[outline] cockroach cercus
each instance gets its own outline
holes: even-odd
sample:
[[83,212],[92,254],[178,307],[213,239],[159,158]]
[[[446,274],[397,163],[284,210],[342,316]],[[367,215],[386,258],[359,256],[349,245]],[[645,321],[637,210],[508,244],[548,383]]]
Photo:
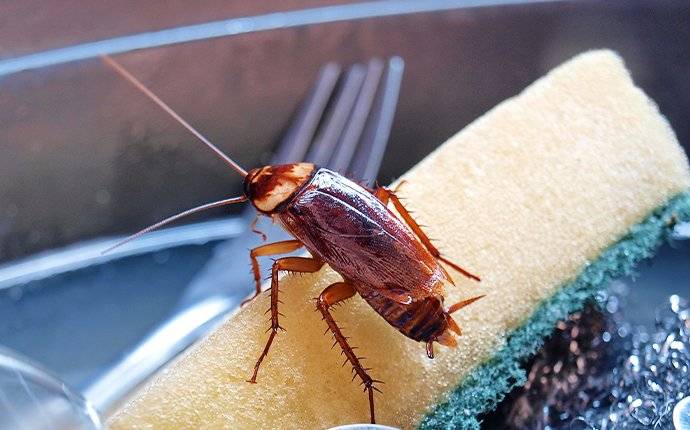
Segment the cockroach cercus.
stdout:
[[[284,227],[295,239],[258,246],[250,251],[252,269],[256,283],[255,298],[261,291],[260,271],[257,257],[289,253],[305,247],[312,257],[280,257],[273,262],[270,290],[270,328],[267,342],[256,363],[249,382],[256,383],[258,371],[281,327],[279,323],[278,275],[280,271],[309,273],[318,271],[326,263],[344,279],[325,288],[316,300],[316,307],[368,394],[371,423],[375,422],[374,395],[378,381],[372,378],[338,326],[330,310],[332,306],[359,294],[381,317],[407,337],[425,343],[428,357],[434,357],[433,342],[452,347],[457,345],[454,333],[460,336],[460,328],[450,315],[484,296],[474,297],[444,308],[444,286],[454,282],[439,262],[443,262],[465,276],[479,282],[479,278],[443,257],[402,204],[394,191],[383,187],[370,190],[330,170],[308,163],[266,166],[246,171],[196,131],[155,95],[111,58],[104,56],[103,60],[188,129],[244,178],[244,195],[207,204],[188,210],[157,223],[129,237],[116,246],[185,216],[210,208],[248,201],[254,206],[260,215],[270,217]],[[395,207],[398,216],[388,208],[389,202]]]

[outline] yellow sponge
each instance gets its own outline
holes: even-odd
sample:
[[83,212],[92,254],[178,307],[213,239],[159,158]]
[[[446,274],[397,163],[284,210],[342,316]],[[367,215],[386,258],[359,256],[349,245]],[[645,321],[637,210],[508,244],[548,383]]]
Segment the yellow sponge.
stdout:
[[[335,310],[335,315],[377,379],[384,380],[383,393],[376,396],[378,422],[409,429],[419,425],[426,414],[449,399],[448,395],[505,346],[509,335],[529,321],[537,309],[653,211],[690,188],[687,160],[669,125],[654,105],[633,83],[620,58],[611,52],[600,51],[580,55],[528,87],[522,94],[496,107],[452,138],[403,177],[409,182],[401,190],[408,206],[447,256],[482,277],[482,283],[471,282],[451,271],[458,288],[448,291],[447,304],[482,293],[488,296],[455,315],[464,332],[456,349],[437,347],[435,360],[427,359],[423,345],[402,336],[357,297]],[[263,294],[155,377],[108,420],[112,429],[153,428],[318,428],[368,421],[368,403],[357,382],[350,383],[350,368],[341,366],[340,352],[323,333],[327,327],[315,311],[313,297],[339,276],[326,268],[313,276],[285,276],[281,289],[283,320],[287,333],[280,333],[261,369],[256,386],[246,382],[266,340],[268,297]]]

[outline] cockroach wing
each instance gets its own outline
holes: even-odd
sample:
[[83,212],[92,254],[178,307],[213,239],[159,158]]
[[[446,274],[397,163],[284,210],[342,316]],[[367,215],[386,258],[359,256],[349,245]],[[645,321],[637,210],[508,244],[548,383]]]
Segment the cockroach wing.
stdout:
[[387,295],[402,302],[428,295],[447,276],[435,259],[417,239],[409,228],[405,225],[373,195],[364,188],[336,173],[326,169],[319,169],[308,184],[294,197],[278,217],[287,230],[303,242],[310,252],[320,257],[360,291],[388,290]]

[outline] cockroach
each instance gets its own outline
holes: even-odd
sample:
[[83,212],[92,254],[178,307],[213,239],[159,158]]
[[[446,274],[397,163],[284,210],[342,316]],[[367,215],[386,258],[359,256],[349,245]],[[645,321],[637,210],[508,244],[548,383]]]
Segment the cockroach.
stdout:
[[[455,284],[440,262],[447,264],[461,274],[476,281],[481,279],[443,257],[401,202],[395,191],[384,187],[368,189],[333,171],[308,163],[299,163],[266,166],[246,171],[205,138],[127,71],[110,57],[104,56],[103,60],[189,130],[244,178],[244,195],[207,204],[182,212],[146,228],[114,246],[119,246],[145,233],[188,215],[214,207],[249,201],[260,215],[270,217],[292,235],[294,239],[261,245],[250,251],[251,264],[255,281],[255,297],[261,293],[261,275],[257,257],[290,253],[301,248],[308,250],[312,257],[285,257],[276,259],[272,265],[270,291],[270,309],[271,323],[267,342],[256,362],[249,383],[256,383],[258,371],[281,327],[279,321],[279,271],[308,273],[317,272],[326,264],[341,275],[343,280],[327,286],[316,299],[316,307],[368,394],[371,423],[375,422],[374,394],[380,381],[373,379],[341,331],[331,312],[331,307],[358,294],[385,320],[407,337],[426,344],[428,358],[434,358],[434,342],[450,347],[457,346],[454,334],[461,335],[461,329],[450,315],[484,296],[477,296],[444,308],[444,286]],[[398,215],[389,209],[391,202]]]

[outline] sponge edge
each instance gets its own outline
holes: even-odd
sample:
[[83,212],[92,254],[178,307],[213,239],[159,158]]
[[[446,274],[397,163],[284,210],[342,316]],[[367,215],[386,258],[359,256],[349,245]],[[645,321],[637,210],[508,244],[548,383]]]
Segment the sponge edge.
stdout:
[[676,220],[690,221],[690,191],[677,196],[666,205],[657,209],[642,222],[636,225],[618,242],[606,250],[573,281],[568,283],[551,297],[541,303],[529,319],[509,335],[505,344],[485,362],[472,371],[450,395],[447,399],[425,416],[420,425],[421,429],[480,429],[479,415],[494,408],[512,388],[523,385],[526,380],[525,370],[520,366],[521,360],[530,355],[542,345],[544,337],[551,333],[556,322],[564,319],[571,313],[581,308],[583,303],[611,280],[631,273],[636,263],[645,258],[649,258],[667,237]]
[[[447,256],[483,277],[479,285],[452,273],[459,287],[448,293],[448,304],[481,292],[488,296],[457,314],[464,331],[457,349],[438,348],[435,360],[427,360],[423,346],[402,336],[357,297],[336,311],[336,317],[373,369],[374,378],[385,380],[384,394],[376,397],[379,422],[408,429],[422,423],[427,427],[477,426],[474,416],[501,396],[519,376],[514,360],[532,351],[557,317],[574,307],[605,277],[621,271],[594,271],[596,279],[582,278],[589,268],[616,263],[605,256],[635,225],[647,227],[654,239],[641,243],[634,257],[645,256],[659,240],[671,212],[685,217],[682,193],[690,188],[687,160],[672,131],[653,103],[633,84],[619,57],[605,50],[580,55],[528,87],[522,94],[497,106],[447,142],[408,173],[402,195]],[[313,298],[338,276],[327,269],[311,276],[286,276],[281,285],[286,334],[280,334],[254,386],[245,382],[265,341],[267,297],[263,296],[246,307],[158,375],[109,420],[111,428],[322,428],[340,424],[368,421],[367,400],[355,383],[349,384],[349,369],[340,367],[340,357],[323,334],[325,326],[314,311]],[[462,390],[483,385],[491,388],[482,393]],[[676,209],[653,212],[671,204]]]

